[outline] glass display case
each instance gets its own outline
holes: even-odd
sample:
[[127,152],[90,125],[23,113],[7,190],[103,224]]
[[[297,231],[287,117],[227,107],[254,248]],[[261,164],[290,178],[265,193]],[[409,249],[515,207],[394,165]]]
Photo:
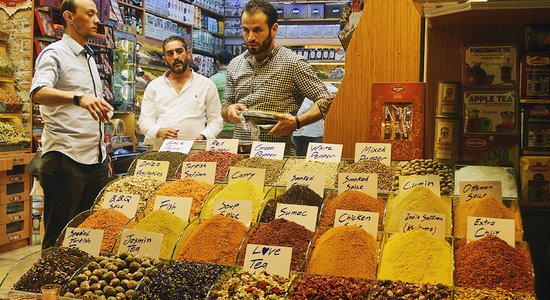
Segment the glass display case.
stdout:
[[135,102],[135,83],[136,61],[135,57],[136,39],[135,35],[119,31],[115,31],[115,39],[114,60],[113,92],[115,99],[113,103],[115,110],[120,111],[133,111]]

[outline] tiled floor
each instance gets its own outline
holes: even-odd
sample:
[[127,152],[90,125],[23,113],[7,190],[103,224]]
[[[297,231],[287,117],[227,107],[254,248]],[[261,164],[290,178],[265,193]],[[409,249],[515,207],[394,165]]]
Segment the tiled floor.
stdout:
[[6,279],[6,274],[10,271],[13,266],[24,258],[31,254],[36,253],[41,249],[40,245],[33,245],[2,253],[0,253],[0,282],[5,279],[0,288],[1,290],[5,290],[10,288],[20,276],[30,268],[35,261],[39,259],[39,254],[34,255],[33,257],[29,257],[23,262],[17,265],[12,274],[14,276],[8,276]]

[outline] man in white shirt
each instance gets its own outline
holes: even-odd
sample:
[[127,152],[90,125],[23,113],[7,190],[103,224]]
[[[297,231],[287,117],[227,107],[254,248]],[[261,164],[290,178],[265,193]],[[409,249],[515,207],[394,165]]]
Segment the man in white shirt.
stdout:
[[210,79],[195,72],[188,66],[191,59],[191,53],[180,36],[172,36],[163,41],[164,61],[169,69],[164,75],[157,78],[148,85],[144,93],[139,121],[140,128],[145,137],[145,144],[152,145],[153,150],[158,150],[165,139],[205,140],[215,138],[222,129],[223,125],[223,120],[221,116],[221,105],[216,86]]

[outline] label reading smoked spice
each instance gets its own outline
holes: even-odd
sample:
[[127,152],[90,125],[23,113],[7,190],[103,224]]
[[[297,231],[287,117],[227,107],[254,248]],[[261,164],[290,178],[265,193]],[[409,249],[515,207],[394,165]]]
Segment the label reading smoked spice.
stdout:
[[126,253],[134,255],[145,256],[152,258],[158,258],[160,253],[163,238],[163,234],[159,233],[141,231],[129,229],[125,229],[122,233],[118,253]]
[[307,228],[308,230],[315,231],[316,224],[317,222],[318,208],[317,206],[295,205],[291,204],[277,203],[275,218],[283,218],[292,221],[301,225]]
[[179,153],[188,154],[192,147],[194,143],[194,141],[182,140],[169,139],[165,139],[158,152],[162,151],[179,152]]
[[403,211],[400,218],[400,232],[405,233],[413,230],[418,228],[426,231],[431,234],[435,237],[439,239],[444,239],[445,237],[446,219],[445,214],[430,213],[410,211]]
[[156,196],[153,210],[165,210],[170,212],[184,221],[188,221],[192,205],[193,199],[188,197],[163,196]]
[[479,199],[487,197],[491,197],[497,200],[502,200],[502,185],[501,181],[459,181],[460,195],[460,202],[465,203],[475,199]]
[[254,141],[251,148],[250,157],[259,157],[269,159],[273,159],[280,160],[284,159],[285,143],[276,143],[262,142]]
[[270,246],[266,245],[248,244],[246,250],[243,270],[252,273],[258,273],[265,271],[270,274],[273,274],[285,277],[289,276],[292,255],[292,248],[288,247]]
[[306,172],[292,170],[289,172],[290,178],[287,184],[287,190],[294,185],[301,185],[309,188],[322,197],[324,196],[325,177],[326,175],[320,173],[314,174]]
[[378,195],[377,191],[378,181],[378,174],[374,173],[338,173],[338,194],[351,190],[358,191],[362,192],[372,197],[376,198]]
[[104,196],[104,200],[102,203],[102,208],[114,210],[119,212],[131,219],[135,216],[140,198],[140,195],[132,194],[126,194],[111,192],[106,192]]
[[103,230],[88,229],[80,228],[67,227],[65,234],[64,240],[62,246],[70,248],[75,248],[88,253],[93,256],[99,256],[103,235]]
[[381,163],[389,166],[391,163],[391,143],[355,143],[355,162],[365,160],[370,160],[377,161]]
[[364,229],[373,236],[376,236],[377,234],[379,219],[379,213],[375,212],[361,211],[343,210],[337,209],[335,214],[334,227],[347,226],[356,226]]
[[191,178],[208,184],[213,185],[215,181],[216,169],[216,162],[183,162],[182,167],[181,179],[187,178]]
[[238,150],[238,146],[239,140],[237,139],[208,139],[207,142],[206,150],[212,151],[227,152],[237,154]]
[[433,174],[428,175],[423,175],[403,176],[399,176],[399,187],[400,193],[411,189],[417,186],[423,186],[431,190],[436,196],[440,197],[440,176]]
[[241,180],[243,179],[248,181],[263,189],[265,181],[265,176],[266,170],[264,169],[255,168],[237,167],[231,167],[229,173],[228,182],[230,183],[236,180]]
[[312,143],[309,143],[308,150],[306,156],[306,160],[312,161],[327,162],[340,162],[342,153],[343,145],[339,144]]
[[512,219],[506,219],[488,218],[468,216],[467,219],[467,242],[475,241],[484,237],[488,235],[493,235],[498,237],[508,243],[510,246],[515,247],[515,221]]
[[217,200],[213,206],[213,214],[217,214],[235,219],[241,222],[246,226],[249,227],[251,223],[252,219],[252,200]]
[[163,182],[166,181],[167,175],[168,175],[169,163],[168,161],[164,161],[144,160],[138,159],[136,165],[136,169],[134,175],[139,176],[149,176]]

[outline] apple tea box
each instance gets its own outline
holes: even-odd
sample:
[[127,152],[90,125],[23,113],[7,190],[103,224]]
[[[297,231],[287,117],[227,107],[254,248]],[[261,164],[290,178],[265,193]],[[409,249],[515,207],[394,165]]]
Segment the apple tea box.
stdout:
[[464,132],[467,134],[493,134],[497,133],[508,134],[517,132],[517,120],[518,116],[517,111],[518,100],[516,91],[515,89],[495,90],[478,90],[466,89],[464,92]]

